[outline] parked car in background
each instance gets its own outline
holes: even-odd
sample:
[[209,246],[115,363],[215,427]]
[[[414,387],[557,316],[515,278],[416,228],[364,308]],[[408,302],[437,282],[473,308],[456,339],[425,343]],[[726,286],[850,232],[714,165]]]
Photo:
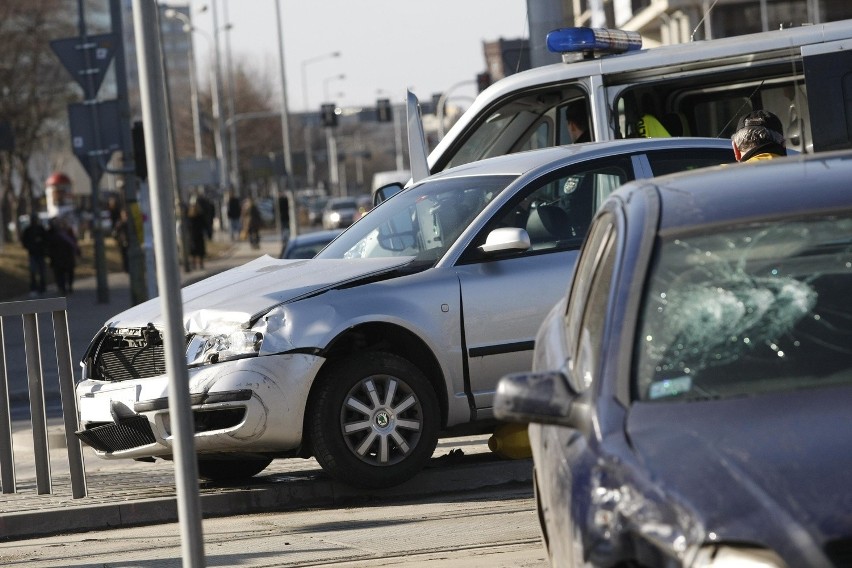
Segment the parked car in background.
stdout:
[[373,199],[371,195],[363,194],[356,196],[356,201],[358,209],[354,220],[356,221],[368,213],[373,207]]
[[597,214],[579,258],[570,288],[545,319],[536,337],[532,371],[502,378],[494,403],[500,419],[529,422],[538,512],[545,544],[553,566],[714,567],[728,566],[797,567],[849,566],[852,538],[852,411],[852,304],[847,300],[852,281],[852,153],[787,157],[758,164],[742,164],[630,183],[611,195]]
[[335,229],[326,231],[325,230],[299,234],[288,239],[280,254],[279,258],[284,259],[305,259],[312,258],[329,243],[341,233],[344,229]]
[[[278,260],[266,256],[182,289],[186,351],[199,473],[206,478],[248,477],[264,469],[273,458],[313,456],[333,476],[347,484],[365,487],[389,487],[413,477],[430,459],[440,435],[452,435],[458,428],[488,432],[494,427],[492,405],[497,381],[504,372],[530,369],[534,334],[549,309],[564,292],[580,245],[596,209],[617,186],[633,179],[734,161],[729,140],[686,139],[622,140],[512,154],[440,173],[393,196],[342,233],[312,260]],[[160,301],[151,300],[112,317],[85,354],[82,380],[77,387],[82,440],[107,459],[170,458],[172,454]]]
[[326,204],[322,214],[322,224],[324,229],[328,230],[347,227],[355,221],[355,217],[358,212],[358,204],[355,198],[351,197],[339,197],[335,198],[331,198]]
[[327,203],[329,198],[325,196],[318,196],[311,200],[308,205],[308,216],[309,224],[313,226],[322,224],[323,212]]

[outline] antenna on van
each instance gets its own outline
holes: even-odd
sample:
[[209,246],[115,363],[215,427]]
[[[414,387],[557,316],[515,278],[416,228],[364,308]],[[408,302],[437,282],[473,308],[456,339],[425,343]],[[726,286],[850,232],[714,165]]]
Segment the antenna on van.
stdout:
[[722,128],[716,136],[716,138],[721,138],[723,133],[733,122],[739,118],[740,114],[750,103],[752,99],[765,84],[765,78],[752,92]]
[[692,32],[690,36],[690,41],[694,41],[694,36],[697,32],[699,28],[708,16],[715,6],[718,0],[714,0],[712,5],[705,11],[703,16],[696,26]]

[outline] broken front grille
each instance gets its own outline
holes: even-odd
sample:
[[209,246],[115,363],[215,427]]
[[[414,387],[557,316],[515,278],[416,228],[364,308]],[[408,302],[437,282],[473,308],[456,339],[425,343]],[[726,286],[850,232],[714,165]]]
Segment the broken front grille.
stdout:
[[108,329],[104,330],[87,357],[92,369],[92,379],[114,382],[157,376],[166,373],[165,356],[162,335],[152,324],[144,328]]
[[76,436],[84,443],[99,451],[112,452],[129,449],[150,444],[156,441],[147,418],[143,416],[137,416],[121,420],[117,423],[107,423],[75,432]]

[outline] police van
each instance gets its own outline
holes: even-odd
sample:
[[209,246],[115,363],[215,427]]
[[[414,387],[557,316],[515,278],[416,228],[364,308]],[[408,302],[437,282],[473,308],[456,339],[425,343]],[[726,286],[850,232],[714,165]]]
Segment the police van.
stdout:
[[[766,109],[778,115],[784,125],[788,148],[808,152],[852,147],[852,19],[727,38],[642,49],[639,33],[589,28],[564,28],[547,34],[548,49],[562,54],[563,62],[521,72],[501,80],[484,90],[428,156],[428,163],[416,164],[427,152],[412,149],[414,179],[455,166],[498,155],[572,142],[566,126],[566,111],[579,105],[587,114],[592,141],[644,136],[691,136],[730,137],[740,116],[755,109]],[[409,113],[409,131],[413,124]]]

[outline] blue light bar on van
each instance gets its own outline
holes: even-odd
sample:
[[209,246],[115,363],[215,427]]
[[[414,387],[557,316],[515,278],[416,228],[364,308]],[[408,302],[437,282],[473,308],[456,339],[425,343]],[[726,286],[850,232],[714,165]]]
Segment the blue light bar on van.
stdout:
[[553,30],[546,36],[546,44],[549,51],[562,54],[564,60],[566,55],[579,55],[588,57],[594,54],[617,54],[642,49],[642,36],[637,32],[603,28],[572,27]]

